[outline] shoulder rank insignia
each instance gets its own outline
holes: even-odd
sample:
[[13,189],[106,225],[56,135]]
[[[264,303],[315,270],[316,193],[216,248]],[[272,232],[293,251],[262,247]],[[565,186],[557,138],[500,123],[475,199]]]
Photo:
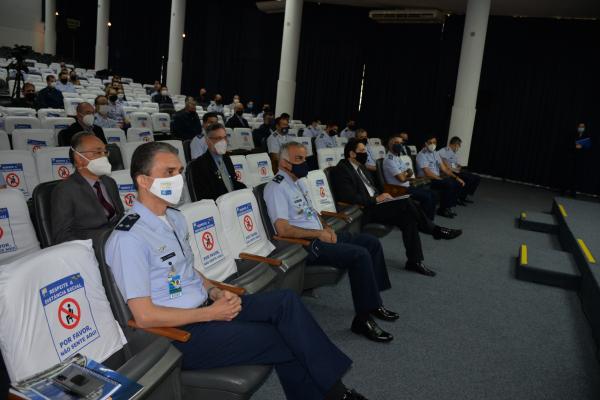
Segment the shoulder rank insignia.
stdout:
[[171,206],[167,206],[167,208],[168,208],[175,211],[181,212],[179,209]]
[[125,231],[129,231],[133,226],[139,220],[140,216],[139,214],[133,213],[134,214],[129,214],[123,218],[119,224],[115,227],[115,230]]
[[275,182],[279,184],[280,183],[284,180],[284,177],[283,176],[278,174],[279,175],[277,175],[273,178],[273,182]]
[[388,159],[390,160],[394,160],[394,155],[392,154],[388,154]]

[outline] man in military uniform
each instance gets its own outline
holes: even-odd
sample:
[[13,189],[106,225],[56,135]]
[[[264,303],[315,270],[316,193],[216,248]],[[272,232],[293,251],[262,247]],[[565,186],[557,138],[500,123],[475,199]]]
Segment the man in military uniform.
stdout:
[[473,196],[480,182],[480,177],[463,169],[459,162],[456,154],[461,147],[462,141],[459,137],[456,136],[451,138],[448,146],[438,151],[438,154],[446,166],[448,168],[464,181],[465,184],[461,192],[459,204],[464,203],[472,203],[472,201],[467,198],[467,194]]
[[172,343],[183,355],[182,367],[189,370],[217,368],[237,365],[274,364],[287,398],[292,399],[365,399],[359,394],[341,384],[341,378],[351,365],[351,360],[331,342],[295,294],[286,290],[241,296],[216,288],[193,268],[194,258],[189,242],[187,224],[182,214],[171,206],[179,201],[183,186],[182,165],[173,146],[162,142],[148,142],[137,148],[132,157],[130,172],[138,193],[137,200],[130,212],[113,231],[106,244],[106,260],[114,274],[115,280],[137,323],[141,328],[160,327],[179,327],[191,333],[190,341]]
[[269,155],[271,159],[274,170],[276,173],[276,167],[278,164],[278,156],[282,145],[288,142],[289,119],[281,116],[275,119],[275,129],[267,139],[267,146]]
[[190,143],[190,148],[191,156],[192,160],[193,160],[205,154],[208,149],[208,145],[206,139],[206,130],[208,126],[218,123],[218,115],[213,112],[208,112],[203,115],[202,120],[202,124],[201,131],[196,134]]
[[355,333],[364,335],[371,340],[381,342],[390,342],[394,337],[379,327],[371,316],[388,321],[395,321],[399,315],[384,308],[379,292],[391,288],[382,248],[378,239],[368,234],[353,235],[347,232],[336,233],[321,220],[309,199],[307,186],[297,181],[308,174],[305,145],[292,141],[282,145],[279,157],[279,172],[265,188],[264,197],[270,219],[278,235],[285,237],[307,239],[311,244],[306,248],[309,254],[307,264],[327,264],[348,270],[356,314],[350,329]]
[[316,149],[328,148],[332,148],[337,147],[337,143],[336,138],[338,135],[338,125],[332,122],[328,122],[326,126],[325,132],[320,133],[315,142]]

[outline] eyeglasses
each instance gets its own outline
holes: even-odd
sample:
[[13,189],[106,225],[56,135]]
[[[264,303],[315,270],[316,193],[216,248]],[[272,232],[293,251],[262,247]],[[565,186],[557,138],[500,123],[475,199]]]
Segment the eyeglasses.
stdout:
[[104,156],[108,157],[110,153],[110,151],[108,150],[99,150],[101,151],[95,150],[91,150],[89,151],[79,151],[80,154],[88,153],[92,154],[94,157],[99,158]]
[[207,138],[210,140],[216,142],[218,142],[222,140],[227,140],[227,136],[222,136],[224,137],[217,137]]

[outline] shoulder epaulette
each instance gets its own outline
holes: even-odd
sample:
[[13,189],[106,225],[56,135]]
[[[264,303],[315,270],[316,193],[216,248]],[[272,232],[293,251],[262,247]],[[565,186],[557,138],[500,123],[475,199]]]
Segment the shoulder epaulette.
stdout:
[[280,183],[284,180],[284,177],[283,176],[278,174],[279,175],[277,175],[273,178],[273,182],[275,182],[279,184]]
[[181,212],[179,209],[172,206],[167,206],[167,208],[168,208],[175,211]]
[[388,154],[388,159],[393,160],[395,156],[392,154]]
[[123,218],[115,228],[115,230],[125,231],[129,231],[133,226],[139,220],[140,216],[141,215],[137,214],[133,213],[134,214],[129,214]]

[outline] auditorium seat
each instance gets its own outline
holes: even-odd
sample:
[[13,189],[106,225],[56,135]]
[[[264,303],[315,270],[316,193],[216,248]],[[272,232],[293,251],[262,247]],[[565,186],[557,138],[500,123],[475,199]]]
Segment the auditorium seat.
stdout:
[[294,290],[297,294],[302,294],[303,286],[306,253],[301,246],[277,241],[273,243],[267,235],[257,200],[251,189],[240,189],[220,196],[216,201],[220,214],[224,233],[233,250],[239,272],[243,274],[253,268],[274,268],[280,277],[278,287]]
[[13,130],[18,129],[37,129],[41,128],[40,122],[36,117],[30,116],[7,116],[4,120],[4,124],[5,130],[8,134],[12,134]]
[[[144,386],[140,397],[154,399],[168,398],[181,391],[179,377],[181,362],[181,354],[171,346],[169,340],[134,330],[125,326],[119,327],[107,298],[90,240],[69,242],[41,250],[0,268],[0,313],[6,322],[0,325],[1,347],[3,357],[12,382],[18,381],[47,369],[74,354],[79,353],[118,371],[130,379],[138,382]],[[80,319],[66,318],[68,314],[60,312],[61,307],[71,307]],[[79,331],[86,340],[70,340],[70,346],[61,346]],[[62,297],[56,288],[60,286],[69,288]]]
[[66,111],[64,109],[44,108],[43,108],[38,110],[37,115],[40,120],[42,120],[45,118],[52,117],[63,118],[67,117]]
[[162,140],[163,143],[167,143],[171,145],[177,149],[178,151],[178,156],[183,167],[185,168],[187,165],[183,144],[181,140],[176,140],[171,139],[167,140]]
[[131,160],[133,153],[137,147],[138,147],[145,142],[139,141],[132,142],[126,142],[118,144],[123,161],[124,168],[130,168]]
[[0,171],[3,175],[8,188],[18,189],[23,193],[26,199],[31,198],[34,188],[38,185],[39,181],[35,161],[31,152],[26,150],[6,150],[0,152]]
[[118,128],[103,128],[104,135],[106,139],[107,143],[122,143],[126,142],[126,138],[125,133],[122,129]]
[[368,145],[371,146],[381,146],[382,144],[382,142],[380,138],[375,138],[375,137],[373,138],[368,138]]
[[248,165],[248,170],[251,181],[256,185],[263,183],[269,182],[274,177],[273,170],[270,158],[267,153],[255,153],[253,154],[248,154],[246,158]]
[[254,144],[252,136],[252,130],[249,128],[234,128],[230,138],[229,138],[232,150],[243,150],[252,151],[254,148]]
[[67,115],[72,117],[76,116],[77,112],[76,110],[79,104],[85,102],[81,97],[71,97],[65,96],[69,93],[63,93],[64,99],[63,98],[64,108]]
[[132,128],[150,129],[151,130],[153,129],[153,125],[152,120],[149,114],[145,112],[134,112],[129,115],[129,121]]
[[246,156],[242,155],[234,155],[230,156],[235,172],[237,180],[243,183],[250,188],[254,186],[253,176],[250,174]]
[[159,113],[157,105],[156,112],[151,115],[152,123],[152,127],[155,132],[170,132],[170,128],[171,120],[170,115],[166,113]]
[[383,159],[385,157],[386,151],[384,146],[380,145],[374,145],[368,144],[368,149],[370,153],[374,160],[375,162],[379,159]]
[[35,109],[31,108],[19,107],[6,107],[5,110],[7,116],[31,117],[36,117],[37,113]]
[[4,130],[0,130],[0,151],[5,150],[11,150],[11,146],[10,141],[8,135]]
[[336,166],[340,159],[337,148],[322,148],[316,150],[317,154],[317,160],[319,168],[323,170],[326,168]]
[[52,234],[52,222],[51,199],[51,194],[54,189],[61,181],[59,180],[50,181],[41,183],[33,190],[32,202],[33,208],[33,217],[35,224],[35,229],[42,248],[48,247],[53,245]]
[[192,161],[191,148],[191,139],[187,139],[182,141],[183,148],[186,161],[186,164]]
[[74,167],[71,162],[69,156],[69,146],[62,146],[60,147],[42,147],[37,151],[33,153],[40,183],[54,180],[65,179],[69,177],[74,171]]
[[41,120],[41,127],[45,129],[53,129],[56,134],[57,134],[62,130],[67,128],[74,123],[75,123],[75,119],[70,117],[46,117]]
[[124,169],[111,172],[110,177],[114,179],[117,185],[118,190],[121,201],[124,207],[125,211],[129,210],[133,205],[133,200],[135,200],[137,196],[137,191],[134,186],[133,181],[130,175],[130,169]]
[[148,128],[132,128],[128,128],[126,137],[128,142],[147,142],[154,141],[154,135],[152,129]]
[[344,137],[336,136],[335,138],[337,146],[338,147],[344,147],[347,142],[348,144],[349,139],[348,137]]
[[109,162],[111,165],[113,171],[121,170],[125,168],[124,163],[121,152],[121,150],[117,143],[109,143],[105,148],[109,151],[108,158]]
[[35,152],[43,147],[56,147],[56,135],[54,130],[50,129],[17,129],[13,131],[12,138],[13,148],[16,150],[27,150],[33,152]]
[[2,189],[0,192],[0,247],[0,264],[7,264],[23,256],[34,252],[40,250],[40,245],[36,237],[34,228],[31,219],[25,196],[19,189]]

